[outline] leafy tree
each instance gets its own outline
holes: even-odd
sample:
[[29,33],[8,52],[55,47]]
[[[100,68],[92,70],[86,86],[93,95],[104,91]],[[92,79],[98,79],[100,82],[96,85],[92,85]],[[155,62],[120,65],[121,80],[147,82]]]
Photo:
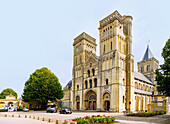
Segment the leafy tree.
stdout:
[[49,100],[53,102],[57,100],[55,99],[59,99],[63,98],[64,94],[64,92],[60,83],[59,82],[58,78],[49,70],[45,67],[44,67],[40,69],[37,69],[35,72],[31,74],[29,79],[25,82],[25,85],[23,95],[22,94],[23,101],[28,102],[33,102],[35,101],[43,105],[44,109],[45,108]]
[[162,93],[167,96],[170,96],[170,38],[169,38],[166,43],[164,47],[162,52],[162,56],[164,59],[164,64],[159,66],[161,67],[160,68],[156,70],[155,74],[156,73],[157,88],[158,92]]
[[9,88],[8,88],[6,89],[5,89],[1,92],[0,97],[1,99],[5,99],[6,97],[7,96],[11,94],[12,95],[16,97],[17,99],[17,93],[13,90]]

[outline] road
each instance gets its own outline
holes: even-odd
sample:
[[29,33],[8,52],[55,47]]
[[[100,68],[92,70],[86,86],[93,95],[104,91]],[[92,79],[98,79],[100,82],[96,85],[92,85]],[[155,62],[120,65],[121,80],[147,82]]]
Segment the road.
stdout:
[[0,124],[52,124],[50,123],[41,121],[32,119],[24,118],[19,118],[5,117],[0,117]]
[[[67,114],[51,113],[47,113],[44,111],[32,111],[28,112],[2,112],[0,113],[0,117],[3,117],[3,118],[4,119],[0,118],[0,124],[13,124],[18,123],[16,124],[20,124],[20,121],[25,121],[26,119],[26,122],[21,122],[21,124],[50,124],[48,123],[47,122],[47,120],[52,119],[53,121],[60,120],[63,122],[65,120],[71,120],[77,117],[81,117],[95,115],[101,114],[100,115],[106,114],[104,115],[108,116],[114,116],[119,122],[126,123],[132,123],[137,124],[135,123],[140,123],[147,124],[145,123],[154,124],[170,124],[170,115],[159,115],[151,117],[135,117],[125,116],[121,113],[117,113],[103,112],[73,112],[73,114]],[[42,119],[46,117],[46,122],[43,122]],[[15,123],[5,123],[9,121],[10,122],[15,122]],[[5,116],[3,115],[8,115],[8,117],[4,117]],[[27,118],[25,118],[25,115],[27,115]],[[12,117],[12,115],[14,116],[16,117]],[[19,115],[21,116],[19,119]],[[38,119],[39,117],[39,120],[36,119]],[[35,119],[33,119],[34,117]]]

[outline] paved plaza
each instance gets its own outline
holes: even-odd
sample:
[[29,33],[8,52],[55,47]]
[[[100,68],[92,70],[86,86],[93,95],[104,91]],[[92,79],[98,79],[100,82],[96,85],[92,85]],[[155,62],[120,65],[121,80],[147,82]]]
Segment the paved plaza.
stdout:
[[[158,115],[154,117],[132,117],[124,116],[123,113],[118,113],[100,112],[73,112],[73,114],[67,114],[51,113],[47,113],[44,111],[32,111],[28,112],[1,112],[0,115],[0,124],[9,124],[7,123],[11,124],[10,122],[14,122],[12,124],[15,124],[15,122],[18,124],[31,124],[51,124],[47,122],[50,119],[54,120],[52,121],[58,120],[62,120],[64,123],[64,120],[69,120],[73,119],[77,117],[83,117],[87,115],[89,116],[94,115],[96,115],[101,114],[99,115],[113,116],[117,119],[116,120],[120,122],[120,124],[125,124],[129,123],[138,124],[170,124],[170,115]],[[41,120],[43,119],[41,118],[45,118],[46,119],[45,122]],[[25,118],[25,115],[27,115],[27,118]],[[7,117],[3,117],[6,115],[7,115]],[[20,118],[18,118],[19,116],[20,114]],[[50,123],[54,123],[56,122],[52,122]],[[32,116],[31,117],[31,118],[28,117]],[[35,117],[35,119],[32,118]],[[13,115],[14,117],[11,116]],[[38,119],[39,116],[39,121]]]

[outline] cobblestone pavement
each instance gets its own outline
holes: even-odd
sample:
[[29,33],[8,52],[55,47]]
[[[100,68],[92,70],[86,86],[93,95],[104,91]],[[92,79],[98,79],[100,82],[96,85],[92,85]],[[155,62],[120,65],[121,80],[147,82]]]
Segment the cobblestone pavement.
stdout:
[[0,113],[0,115],[1,117],[7,114],[10,116],[15,115],[15,117],[18,117],[19,115],[24,118],[26,114],[29,118],[30,114],[32,119],[34,115],[36,120],[39,116],[40,120],[44,117],[48,120],[49,119],[58,120],[62,120],[62,121],[66,120],[73,119],[76,117],[83,117],[87,115],[89,116],[94,115],[96,115],[101,114],[99,115],[113,116],[119,121],[123,124],[124,123],[132,123],[136,124],[141,123],[145,124],[147,123],[151,124],[152,123],[166,124],[170,124],[170,115],[159,115],[152,117],[133,117],[125,116],[121,113],[117,113],[101,112],[74,112],[71,114],[67,114],[51,113],[47,113],[44,111],[32,111],[28,112],[4,112]]

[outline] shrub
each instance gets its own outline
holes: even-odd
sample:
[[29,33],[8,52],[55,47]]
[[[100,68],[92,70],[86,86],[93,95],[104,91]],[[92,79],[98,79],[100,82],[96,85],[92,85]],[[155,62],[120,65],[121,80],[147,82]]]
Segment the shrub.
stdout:
[[98,115],[94,115],[90,116],[86,116],[82,118],[80,117],[81,118],[76,118],[71,121],[76,121],[77,123],[78,124],[87,124],[91,123],[96,124],[105,123],[109,123],[107,124],[111,123],[115,121],[115,118],[112,116],[108,116],[102,115],[104,116]]
[[22,109],[17,109],[17,111],[22,111]]
[[0,112],[7,112],[9,110],[7,109],[0,109]]
[[152,116],[161,115],[165,113],[163,112],[151,112],[145,113],[147,112],[144,112],[140,113],[135,113],[127,114],[127,116],[131,116],[142,117],[148,117]]

